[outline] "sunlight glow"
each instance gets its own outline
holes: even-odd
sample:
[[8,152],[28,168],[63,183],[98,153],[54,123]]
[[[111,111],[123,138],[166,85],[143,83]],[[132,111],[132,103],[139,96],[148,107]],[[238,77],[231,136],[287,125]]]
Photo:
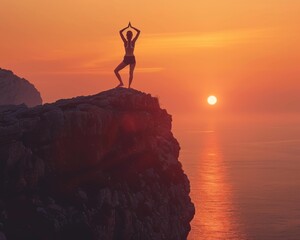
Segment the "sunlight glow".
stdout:
[[214,96],[209,96],[207,99],[208,104],[211,105],[215,105],[217,102],[217,98]]

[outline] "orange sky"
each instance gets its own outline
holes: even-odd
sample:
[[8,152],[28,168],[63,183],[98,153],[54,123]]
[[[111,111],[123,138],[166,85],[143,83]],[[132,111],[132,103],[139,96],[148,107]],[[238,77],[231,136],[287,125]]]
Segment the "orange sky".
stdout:
[[[27,78],[39,89],[45,102],[51,102],[57,99],[96,93],[113,87],[118,83],[112,71],[123,58],[123,46],[117,30],[127,25],[129,20],[142,31],[135,50],[137,61],[137,65],[133,87],[159,96],[162,106],[167,108],[172,114],[199,112],[206,109],[205,99],[210,94],[216,94],[219,98],[219,109],[232,112],[300,112],[300,34],[299,30],[300,16],[300,0],[257,0],[247,1],[235,0],[185,1],[173,0],[151,1],[129,0],[125,1],[115,0],[108,1],[96,0],[56,0],[1,0],[0,29],[0,67],[13,70],[17,75]],[[122,74],[127,78],[127,69]]]

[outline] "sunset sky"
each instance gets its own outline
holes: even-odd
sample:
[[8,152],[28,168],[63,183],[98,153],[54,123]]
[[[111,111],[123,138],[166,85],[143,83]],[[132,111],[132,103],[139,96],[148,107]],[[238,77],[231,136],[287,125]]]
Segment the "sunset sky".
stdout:
[[[200,112],[208,107],[206,103],[206,97],[214,93],[219,99],[215,111],[260,113],[271,112],[300,112],[300,0],[254,0],[250,1],[232,0],[212,0],[208,1],[194,0],[185,1],[173,0],[150,1],[146,0],[109,1],[95,0],[42,0],[1,0],[0,27],[0,67],[12,70],[18,75],[24,77],[33,83],[41,92],[44,102],[51,102],[63,98],[92,94],[115,87],[118,83],[112,71],[121,61],[124,54],[123,46],[117,31],[127,25],[129,20],[142,31],[135,50],[137,64],[133,87],[159,97],[162,106],[175,114],[184,114],[192,112]],[[121,73],[127,85],[127,68]]]

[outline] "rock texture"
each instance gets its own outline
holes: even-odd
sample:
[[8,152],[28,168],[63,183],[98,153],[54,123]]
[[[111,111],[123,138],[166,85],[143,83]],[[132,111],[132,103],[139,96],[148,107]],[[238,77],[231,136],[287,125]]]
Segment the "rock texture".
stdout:
[[94,240],[119,239],[126,240],[139,239],[143,240],[152,239],[158,240],[163,239],[172,240],[186,239],[190,229],[190,222],[194,214],[194,207],[189,196],[190,188],[188,178],[183,172],[182,167],[178,160],[180,146],[171,133],[171,116],[159,106],[158,99],[136,90],[119,88],[100,93],[96,95],[65,100],[60,100],[55,103],[28,109],[25,105],[0,107],[0,236],[9,240],[29,239],[34,240],[62,240],[71,239]]
[[37,106],[42,104],[42,99],[40,94],[34,86],[34,85],[29,82],[24,78],[20,78],[8,70],[0,69],[0,105],[14,105],[25,104],[29,107]]

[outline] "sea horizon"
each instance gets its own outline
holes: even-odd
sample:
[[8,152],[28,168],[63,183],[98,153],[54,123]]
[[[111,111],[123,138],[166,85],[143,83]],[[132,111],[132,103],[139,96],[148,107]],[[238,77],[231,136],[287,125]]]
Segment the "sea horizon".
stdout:
[[238,119],[231,118],[225,122],[220,119],[208,119],[201,121],[192,121],[188,124],[174,120],[173,131],[181,146],[180,159],[185,173],[189,176],[191,187],[191,198],[197,211],[191,224],[191,231],[188,237],[189,240],[203,239],[256,240],[279,240],[283,239],[296,240],[300,238],[300,209],[297,204],[300,200],[300,193],[296,190],[300,188],[300,181],[298,175],[300,168],[300,129],[297,113],[292,120],[289,114],[271,114],[267,116],[261,115],[254,118],[241,117],[242,121],[238,124]]

